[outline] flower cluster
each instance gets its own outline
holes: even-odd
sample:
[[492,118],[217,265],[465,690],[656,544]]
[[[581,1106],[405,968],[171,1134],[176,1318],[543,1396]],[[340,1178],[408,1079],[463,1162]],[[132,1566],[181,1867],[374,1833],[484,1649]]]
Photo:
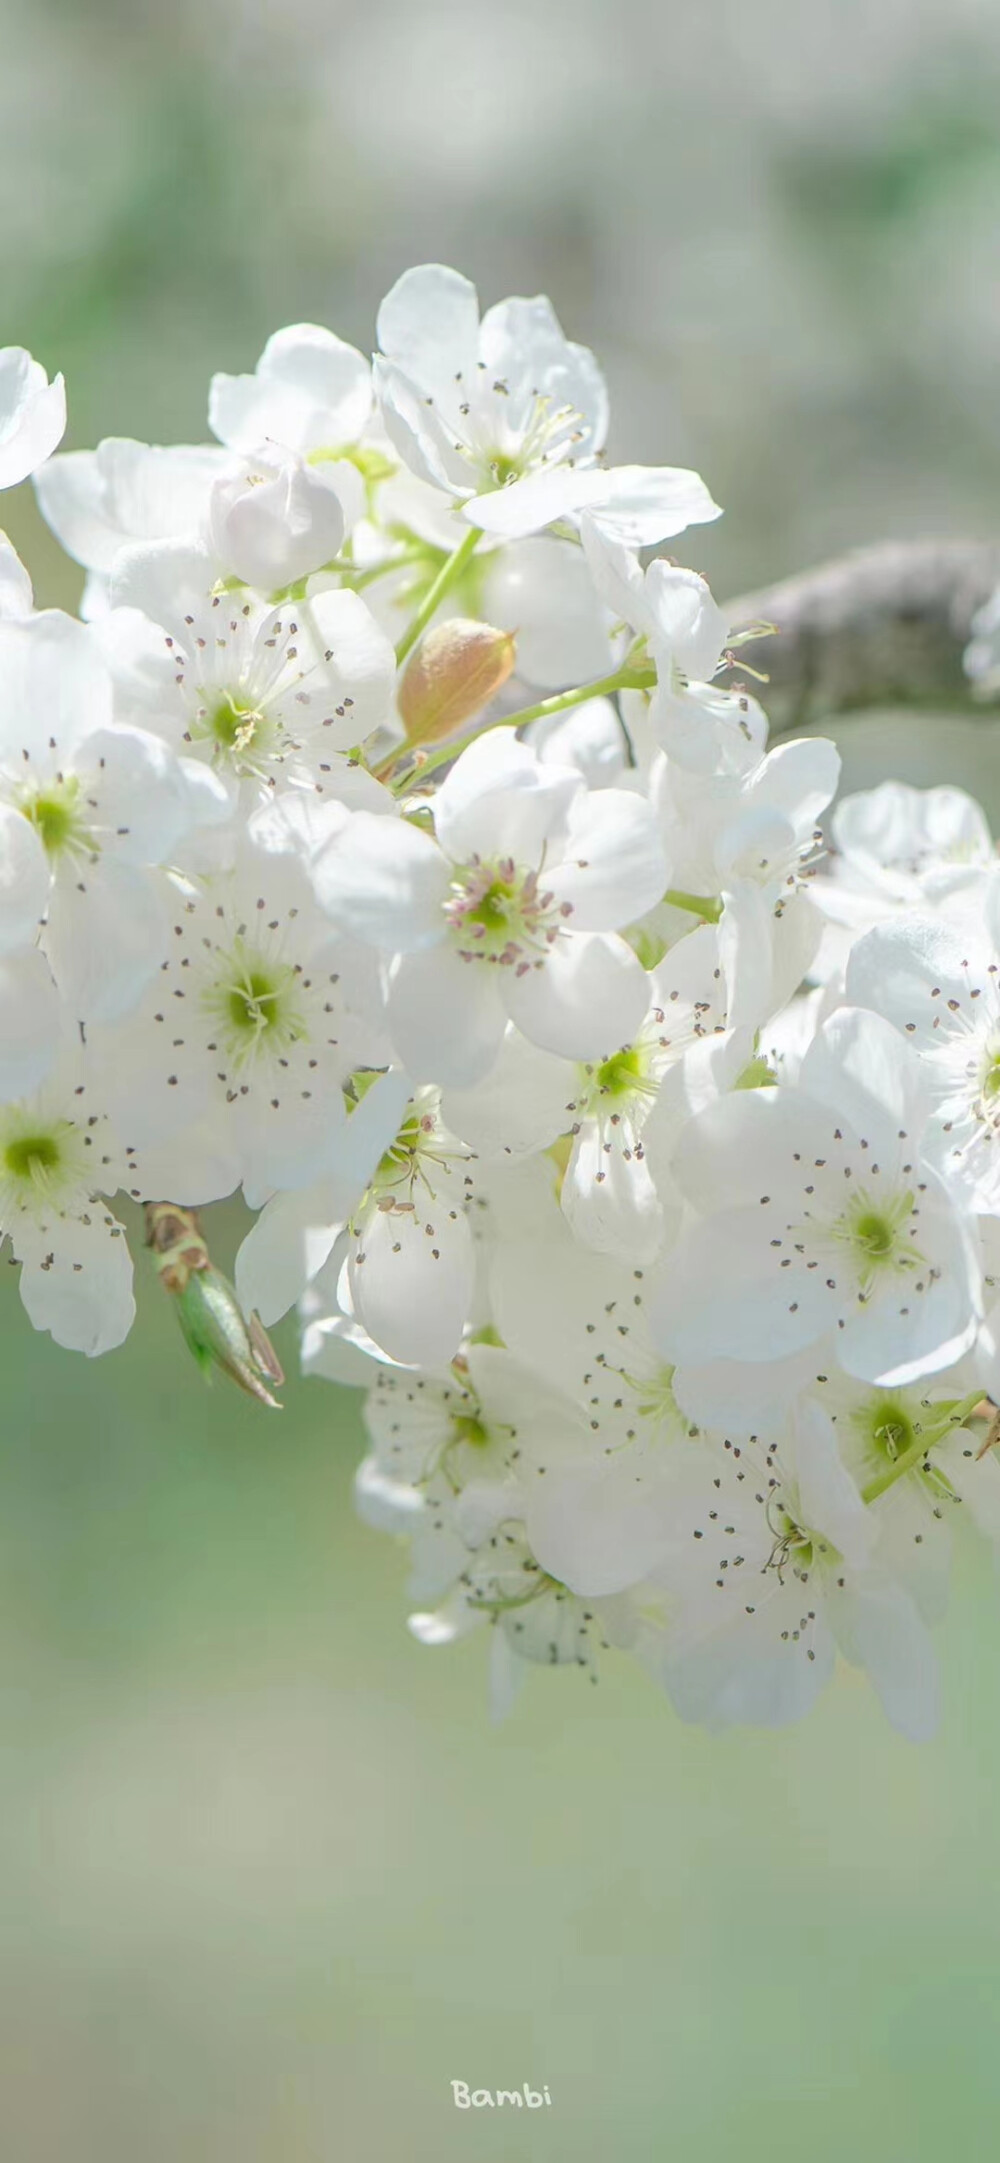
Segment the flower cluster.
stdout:
[[[738,659],[742,631],[662,545],[719,513],[694,472],[608,464],[606,387],[592,354],[566,339],[548,301],[512,299],[486,311],[459,274],[430,265],[404,274],[380,308],[375,363],[325,329],[301,324],[272,336],[253,373],[212,382],[209,445],[158,448],[120,438],[62,455],[63,391],[22,351],[0,353],[0,484],[34,473],[44,517],[87,576],[81,619],[34,608],[29,577],[7,543],[0,548],[0,1218],[33,1325],[89,1355],[119,1344],[133,1321],[132,1265],[115,1195],[151,1203],[168,1282],[197,1279],[188,1333],[199,1358],[223,1343],[230,1373],[275,1380],[264,1328],[299,1305],[307,1372],[367,1388],[360,1513],[411,1543],[414,1634],[433,1645],[488,1625],[499,1708],[531,1662],[596,1669],[606,1647],[632,1650],[689,1720],[780,1724],[806,1712],[840,1657],[866,1670],[891,1721],[915,1737],[934,1725],[933,1643],[961,1512],[1000,1542],[992,1400],[1000,1387],[1000,888],[983,815],[958,791],[885,787],[836,807],[837,753],[821,738],[776,745]],[[236,1262],[237,1324],[189,1212],[240,1189],[257,1216]]]

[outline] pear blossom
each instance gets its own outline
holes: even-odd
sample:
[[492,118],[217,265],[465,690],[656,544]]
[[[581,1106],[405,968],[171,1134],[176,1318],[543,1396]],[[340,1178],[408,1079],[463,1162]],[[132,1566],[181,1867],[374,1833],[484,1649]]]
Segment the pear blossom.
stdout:
[[920,1055],[923,1080],[933,1106],[929,1145],[950,1182],[966,1191],[973,1210],[995,1214],[1000,1207],[1000,894],[994,881],[985,892],[982,930],[958,930],[931,917],[899,917],[875,928],[855,942],[847,967],[847,996],[860,1005],[877,1006]]
[[[213,377],[210,444],[155,446],[120,437],[57,456],[65,395],[20,348],[0,354],[0,486],[35,471],[42,514],[88,575],[79,619],[35,607],[30,572],[0,534],[0,1219],[29,1323],[90,1357],[121,1343],[136,1311],[127,1225],[142,1206],[155,1270],[189,1348],[273,1407],[282,1367],[266,1329],[297,1307],[305,1374],[364,1392],[358,1516],[408,1547],[410,1634],[426,1647],[480,1635],[498,1717],[534,1669],[599,1671],[614,1650],[652,1673],[683,1720],[779,1727],[806,1714],[842,1664],[865,1670],[890,1722],[914,1741],[933,1732],[939,1692],[932,1636],[966,1552],[963,1521],[1000,1553],[1000,882],[986,814],[962,790],[886,784],[838,803],[839,755],[822,737],[769,745],[767,716],[738,671],[741,638],[698,571],[645,551],[719,513],[696,473],[606,464],[607,390],[593,354],[567,341],[547,299],[512,299],[486,311],[458,273],[429,264],[404,274],[381,305],[375,365],[327,327],[295,324],[269,339],[253,373]],[[239,1190],[250,1215],[230,1282],[213,1261],[204,1209]],[[978,620],[967,664],[984,691],[995,676],[996,607]]]
[[145,730],[114,725],[111,681],[94,638],[86,628],[56,610],[0,624],[0,952],[31,941],[44,918],[43,944],[59,987],[78,1019],[112,1019],[132,1008],[163,959],[167,937],[164,885],[157,868],[167,863],[193,823],[193,807],[182,770],[165,744]]
[[393,651],[360,596],[348,591],[327,590],[310,599],[268,607],[243,595],[219,591],[208,551],[182,543],[166,543],[124,552],[118,559],[112,590],[113,611],[102,626],[102,641],[116,675],[119,714],[153,728],[177,749],[209,763],[234,794],[242,782],[255,783],[257,795],[282,785],[336,793],[343,769],[343,754],[364,740],[386,716],[394,677]]
[[122,548],[155,540],[197,536],[205,518],[212,485],[233,463],[227,453],[215,447],[198,445],[153,446],[128,438],[107,438],[93,451],[60,452],[36,473],[35,488],[42,514],[66,552],[95,576],[89,592],[93,606],[105,596],[107,579]]
[[[627,1650],[636,1642],[640,1608],[633,1595],[581,1598],[540,1567],[517,1520],[504,1520],[486,1533],[473,1549],[462,1549],[450,1527],[451,1497],[443,1493],[430,1498],[413,1531],[415,1563],[412,1597],[438,1597],[438,1607],[414,1611],[408,1620],[412,1635],[425,1646],[444,1646],[484,1623],[492,1626],[490,1693],[494,1719],[503,1719],[515,1701],[529,1665],[552,1667],[576,1666],[597,1681],[599,1656],[613,1648]],[[423,1591],[424,1579],[431,1579],[430,1593]]]
[[656,558],[643,570],[635,553],[588,513],[581,521],[581,539],[596,590],[615,619],[628,626],[645,645],[658,677],[651,703],[651,724],[658,741],[680,764],[702,774],[711,773],[718,754],[719,724],[732,723],[746,741],[753,742],[748,729],[740,730],[741,694],[713,685],[713,679],[729,663],[728,628],[704,578],[663,558]]
[[926,1621],[937,1622],[946,1608],[952,1553],[951,1530],[963,1503],[973,1521],[995,1540],[1000,1530],[1000,1470],[992,1451],[983,1456],[969,1420],[981,1396],[970,1359],[910,1387],[887,1390],[858,1382],[830,1367],[808,1392],[835,1431],[838,1453],[861,1494],[869,1496],[869,1517],[877,1535],[873,1552],[895,1580],[910,1592]]
[[[354,1190],[345,1199],[343,1183],[328,1178],[298,1192],[273,1196],[242,1246],[237,1267],[237,1286],[269,1323],[301,1297],[340,1243],[340,1265],[335,1295],[339,1311],[359,1323],[363,1341],[385,1357],[407,1364],[449,1359],[459,1348],[474,1292],[474,1254],[469,1212],[474,1192],[472,1154],[444,1126],[437,1092],[426,1088],[408,1102],[403,1078],[389,1073],[364,1099],[349,1121],[347,1160]],[[373,1139],[361,1155],[353,1140],[357,1128]]]
[[209,424],[220,441],[235,451],[256,453],[270,443],[313,459],[334,462],[348,455],[361,439],[371,414],[371,366],[360,352],[320,325],[300,324],[281,329],[267,341],[253,374],[213,376],[209,405]]
[[678,1130],[697,1107],[734,1082],[753,1056],[753,1034],[728,1032],[718,930],[707,924],[690,931],[648,976],[650,1006],[631,1042],[617,1047],[609,1038],[605,1058],[573,1064],[538,1049],[510,1027],[491,1075],[469,1090],[446,1090],[443,1104],[449,1122],[481,1155],[516,1154],[544,1149],[565,1133],[572,1144],[561,1182],[561,1208],[584,1245],[637,1261],[650,1261],[660,1249],[676,1216],[668,1164]]
[[24,347],[11,346],[0,349],[0,488],[11,488],[29,477],[53,454],[66,429],[66,401],[64,380],[61,373],[50,382],[43,368]]
[[588,508],[601,523],[638,546],[654,543],[721,515],[699,476],[681,468],[606,467],[601,463],[608,422],[607,394],[602,375],[589,349],[567,342],[547,298],[514,299],[495,305],[480,321],[476,288],[458,273],[437,264],[406,271],[380,305],[374,379],[385,429],[400,457],[420,478],[453,497],[472,526],[507,540],[521,539]]
[[892,780],[872,790],[843,797],[835,807],[830,826],[831,856],[815,886],[815,900],[831,920],[856,933],[901,913],[917,913],[924,907],[945,908],[951,917],[975,910],[984,875],[996,858],[990,831],[982,808],[965,791],[949,786],[921,790]]
[[586,557],[576,540],[545,533],[498,547],[475,558],[483,617],[498,627],[517,631],[518,673],[527,684],[557,691],[568,683],[602,678],[614,665],[611,611],[601,607]]
[[209,496],[207,519],[209,547],[221,566],[236,578],[266,594],[300,582],[336,556],[346,533],[345,509],[327,466],[312,467],[298,457],[281,460],[252,458],[216,480]]
[[950,1364],[973,1343],[981,1304],[978,1263],[967,1225],[923,1150],[929,1104],[919,1060],[886,1021],[872,1013],[845,1007],[823,1024],[802,1063],[798,1084],[729,1095],[710,1105],[682,1130],[672,1165],[679,1188],[700,1215],[669,1257],[660,1282],[654,1328],[666,1358],[698,1362],[728,1356],[754,1363],[793,1353],[834,1332],[839,1364],[861,1380],[900,1385]]
[[663,1359],[649,1331],[647,1271],[577,1246],[566,1227],[542,1219],[542,1237],[501,1242],[490,1264],[491,1301],[499,1333],[516,1360],[567,1400],[561,1419],[547,1418],[541,1442],[532,1452],[533,1486],[529,1520],[534,1553],[548,1570],[581,1594],[616,1593],[643,1579],[661,1563],[671,1544],[674,1485],[689,1454],[701,1455],[705,1438],[679,1408],[672,1366]]
[[6,534],[0,532],[0,622],[8,620],[23,620],[33,613],[33,591],[30,573],[22,562]]
[[94,1356],[113,1348],[127,1336],[135,1312],[131,1261],[124,1229],[109,1208],[107,1198],[132,1182],[132,1163],[91,1089],[81,1049],[67,1032],[58,1060],[43,1087],[0,1107],[0,1231],[21,1267],[20,1296],[34,1327],[51,1333],[57,1344]]
[[737,1724],[781,1726],[804,1716],[830,1678],[838,1651],[850,1664],[865,1668],[891,1722],[912,1740],[927,1739],[937,1725],[939,1686],[933,1645],[912,1596],[873,1559],[877,1531],[837,1451],[832,1425],[815,1406],[806,1406],[789,1434],[769,1443],[730,1444],[701,1466],[688,1456],[678,1481],[673,1521],[674,1547],[659,1575],[670,1602],[670,1625],[652,1644],[650,1662],[682,1717],[716,1728]]
[[154,1152],[162,1188],[184,1204],[228,1194],[240,1183],[256,1208],[277,1188],[296,1187],[342,1171],[347,1112],[342,1089],[355,1068],[384,1055],[384,1045],[369,1014],[374,1002],[364,960],[337,939],[311,903],[302,864],[285,846],[290,811],[266,810],[250,818],[231,866],[211,877],[171,881],[168,953],[136,1012],[122,1026],[90,1032],[91,1051],[105,1100],[144,1163],[149,1193],[149,1152]]
[[[373,1448],[358,1472],[358,1509],[369,1524],[405,1532],[411,1539],[411,1597],[439,1603],[410,1617],[410,1628],[422,1643],[443,1644],[488,1621],[498,1634],[491,1662],[494,1711],[503,1715],[523,1678],[519,1663],[580,1666],[595,1676],[600,1651],[632,1644],[638,1631],[638,1610],[628,1595],[580,1597],[541,1566],[531,1547],[530,1502],[542,1429],[552,1438],[553,1407],[538,1391],[538,1383],[501,1350],[473,1343],[447,1374],[420,1374],[380,1368],[365,1403],[365,1421]],[[555,1404],[555,1424],[568,1415]],[[528,1504],[528,1522],[518,1514]]]
[[508,1018],[532,1041],[568,1057],[599,1055],[608,1041],[629,1041],[649,1004],[645,973],[617,930],[655,901],[666,883],[666,865],[648,806],[622,791],[587,791],[577,770],[545,764],[507,730],[492,730],[475,740],[456,762],[434,797],[434,836],[413,824],[356,812],[314,860],[312,874],[318,901],[343,930],[393,953],[386,1003],[387,1023],[400,1060],[418,1078],[467,1086],[488,1072],[499,1052]]

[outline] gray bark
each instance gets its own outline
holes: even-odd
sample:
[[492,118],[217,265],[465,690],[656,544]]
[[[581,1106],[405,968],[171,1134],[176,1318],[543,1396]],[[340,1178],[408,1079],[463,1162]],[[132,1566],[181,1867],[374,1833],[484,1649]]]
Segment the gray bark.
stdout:
[[778,634],[750,641],[737,649],[733,681],[744,661],[768,676],[759,693],[771,721],[772,737],[794,733],[837,716],[878,708],[908,708],[969,715],[997,715],[997,709],[974,699],[961,662],[974,613],[1000,583],[1000,543],[948,541],[891,542],[863,548],[728,604],[727,616],[734,629],[757,622],[774,623]]

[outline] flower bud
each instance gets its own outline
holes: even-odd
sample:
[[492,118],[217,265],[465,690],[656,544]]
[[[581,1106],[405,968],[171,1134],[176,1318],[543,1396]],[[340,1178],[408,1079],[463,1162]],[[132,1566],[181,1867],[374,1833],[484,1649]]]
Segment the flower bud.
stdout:
[[232,1284],[212,1263],[195,1213],[166,1202],[146,1206],[146,1235],[165,1289],[174,1297],[180,1328],[200,1370],[209,1378],[212,1365],[217,1366],[244,1391],[272,1409],[282,1408],[266,1383],[282,1384],[285,1375],[256,1312],[245,1318]]
[[409,744],[422,744],[446,740],[489,702],[510,676],[515,661],[516,643],[514,634],[475,620],[458,618],[446,621],[428,631],[408,663],[398,689],[397,702]]
[[237,578],[264,593],[278,592],[319,570],[337,555],[345,533],[344,509],[326,466],[313,467],[291,458],[282,464],[250,461],[235,474],[218,479],[211,492],[208,515],[211,545],[220,562]]

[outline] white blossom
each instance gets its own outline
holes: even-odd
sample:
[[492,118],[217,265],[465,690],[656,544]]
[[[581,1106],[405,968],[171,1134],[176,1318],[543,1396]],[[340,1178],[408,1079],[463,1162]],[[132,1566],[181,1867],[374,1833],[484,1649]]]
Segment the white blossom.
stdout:
[[0,626],[0,950],[29,942],[43,918],[45,949],[62,993],[78,1019],[113,1019],[133,1006],[164,956],[167,936],[164,888],[156,867],[166,864],[193,822],[193,809],[180,766],[166,746],[148,731],[113,725],[111,681],[91,632],[54,610]]
[[[616,1653],[644,1664],[686,1721],[778,1727],[807,1713],[841,1662],[865,1670],[888,1717],[908,1738],[932,1733],[939,1693],[932,1637],[967,1549],[962,1520],[1000,1552],[1000,876],[985,813],[962,790],[886,784],[837,803],[838,751],[821,737],[775,744],[738,656],[753,627],[731,626],[700,572],[646,551],[719,513],[696,473],[607,463],[608,395],[594,355],[566,339],[547,299],[511,299],[486,311],[458,273],[429,264],[405,273],[381,305],[375,363],[321,325],[278,330],[251,373],[213,377],[209,444],[158,446],[120,437],[57,456],[65,395],[19,347],[0,352],[0,487],[35,472],[43,515],[88,575],[80,615],[36,610],[29,570],[0,534],[0,1221],[30,1323],[89,1356],[121,1343],[135,1313],[126,1221],[145,1202],[156,1267],[199,1363],[199,1312],[226,1374],[273,1402],[280,1369],[263,1333],[297,1306],[305,1373],[366,1392],[356,1508],[367,1527],[407,1543],[411,1635],[431,1647],[477,1632],[489,1643],[490,1702],[503,1715],[532,1667],[603,1673]],[[210,1257],[207,1205],[238,1190],[251,1214],[230,1286]],[[996,687],[997,609],[977,618],[967,664],[980,692]],[[503,648],[489,683],[468,659]],[[435,692],[444,630],[446,709]]]
[[112,588],[113,610],[102,626],[102,639],[117,677],[119,713],[157,730],[177,749],[209,762],[231,788],[250,781],[259,792],[283,784],[337,794],[345,753],[370,735],[387,713],[394,677],[393,651],[359,595],[337,589],[273,607],[240,593],[220,592],[208,552],[182,543],[165,543],[120,555]]
[[490,308],[480,323],[476,290],[467,279],[441,265],[427,265],[404,272],[379,308],[375,384],[387,433],[400,456],[419,477],[457,500],[471,524],[508,541],[523,538],[587,508],[607,529],[638,546],[661,540],[720,515],[699,476],[680,468],[606,467],[600,463],[609,419],[603,376],[589,350],[566,341],[548,299],[512,299]]
[[384,1043],[364,1010],[372,1003],[363,960],[334,936],[328,923],[312,906],[301,863],[282,846],[284,817],[266,810],[250,819],[231,868],[210,878],[171,882],[168,954],[135,1014],[118,1028],[91,1032],[91,1046],[106,1101],[146,1164],[154,1150],[161,1190],[184,1204],[225,1194],[241,1183],[255,1207],[275,1188],[299,1187],[341,1171],[347,1114],[342,1088],[356,1067],[384,1057]]
[[89,571],[106,580],[123,548],[156,540],[196,536],[205,518],[211,486],[232,464],[226,453],[210,446],[192,445],[153,446],[128,438],[108,438],[93,451],[61,453],[49,461],[36,476],[35,487],[42,513],[65,550]]
[[735,1724],[784,1725],[807,1712],[832,1674],[836,1653],[866,1670],[891,1722],[915,1741],[934,1732],[938,1715],[938,1681],[933,1647],[913,1599],[872,1559],[876,1531],[838,1452],[831,1423],[814,1407],[805,1407],[792,1432],[769,1444],[730,1444],[702,1466],[688,1456],[674,1499],[673,1548],[660,1573],[671,1602],[670,1626],[653,1645],[651,1661],[683,1717],[717,1728]]
[[93,1356],[112,1348],[125,1338],[133,1320],[132,1265],[124,1230],[104,1199],[132,1182],[132,1165],[90,1089],[80,1050],[67,1038],[58,1063],[42,1088],[16,1102],[0,1106],[0,1230],[21,1268],[20,1295],[34,1327],[50,1332],[57,1343]]
[[489,1071],[497,1056],[509,1018],[529,1040],[570,1058],[599,1054],[608,1041],[629,1041],[649,1002],[645,975],[618,930],[655,901],[665,884],[665,863],[648,806],[620,791],[587,791],[578,770],[547,765],[505,730],[483,734],[459,758],[434,798],[434,837],[414,825],[357,812],[314,861],[313,876],[319,902],[344,930],[393,954],[386,1015],[398,1056],[416,1078],[468,1085]]
[[346,457],[362,438],[371,410],[371,370],[364,356],[324,327],[302,323],[278,331],[268,340],[252,375],[217,374],[212,381],[208,418],[214,434],[234,451],[256,453],[269,443],[317,460],[336,462]]
[[66,428],[66,401],[64,379],[59,374],[50,383],[43,368],[24,347],[11,346],[0,349],[0,489],[15,486],[37,471],[56,449]]
[[842,1009],[821,1028],[803,1061],[798,1084],[734,1094],[710,1105],[683,1129],[673,1161],[674,1178],[700,1216],[669,1258],[659,1290],[656,1329],[665,1357],[702,1362],[717,1357],[762,1361],[797,1352],[833,1332],[840,1366],[861,1380],[899,1385],[952,1363],[973,1342],[980,1305],[978,1266],[968,1227],[923,1151],[928,1107],[919,1060],[885,1020],[857,1009]]

